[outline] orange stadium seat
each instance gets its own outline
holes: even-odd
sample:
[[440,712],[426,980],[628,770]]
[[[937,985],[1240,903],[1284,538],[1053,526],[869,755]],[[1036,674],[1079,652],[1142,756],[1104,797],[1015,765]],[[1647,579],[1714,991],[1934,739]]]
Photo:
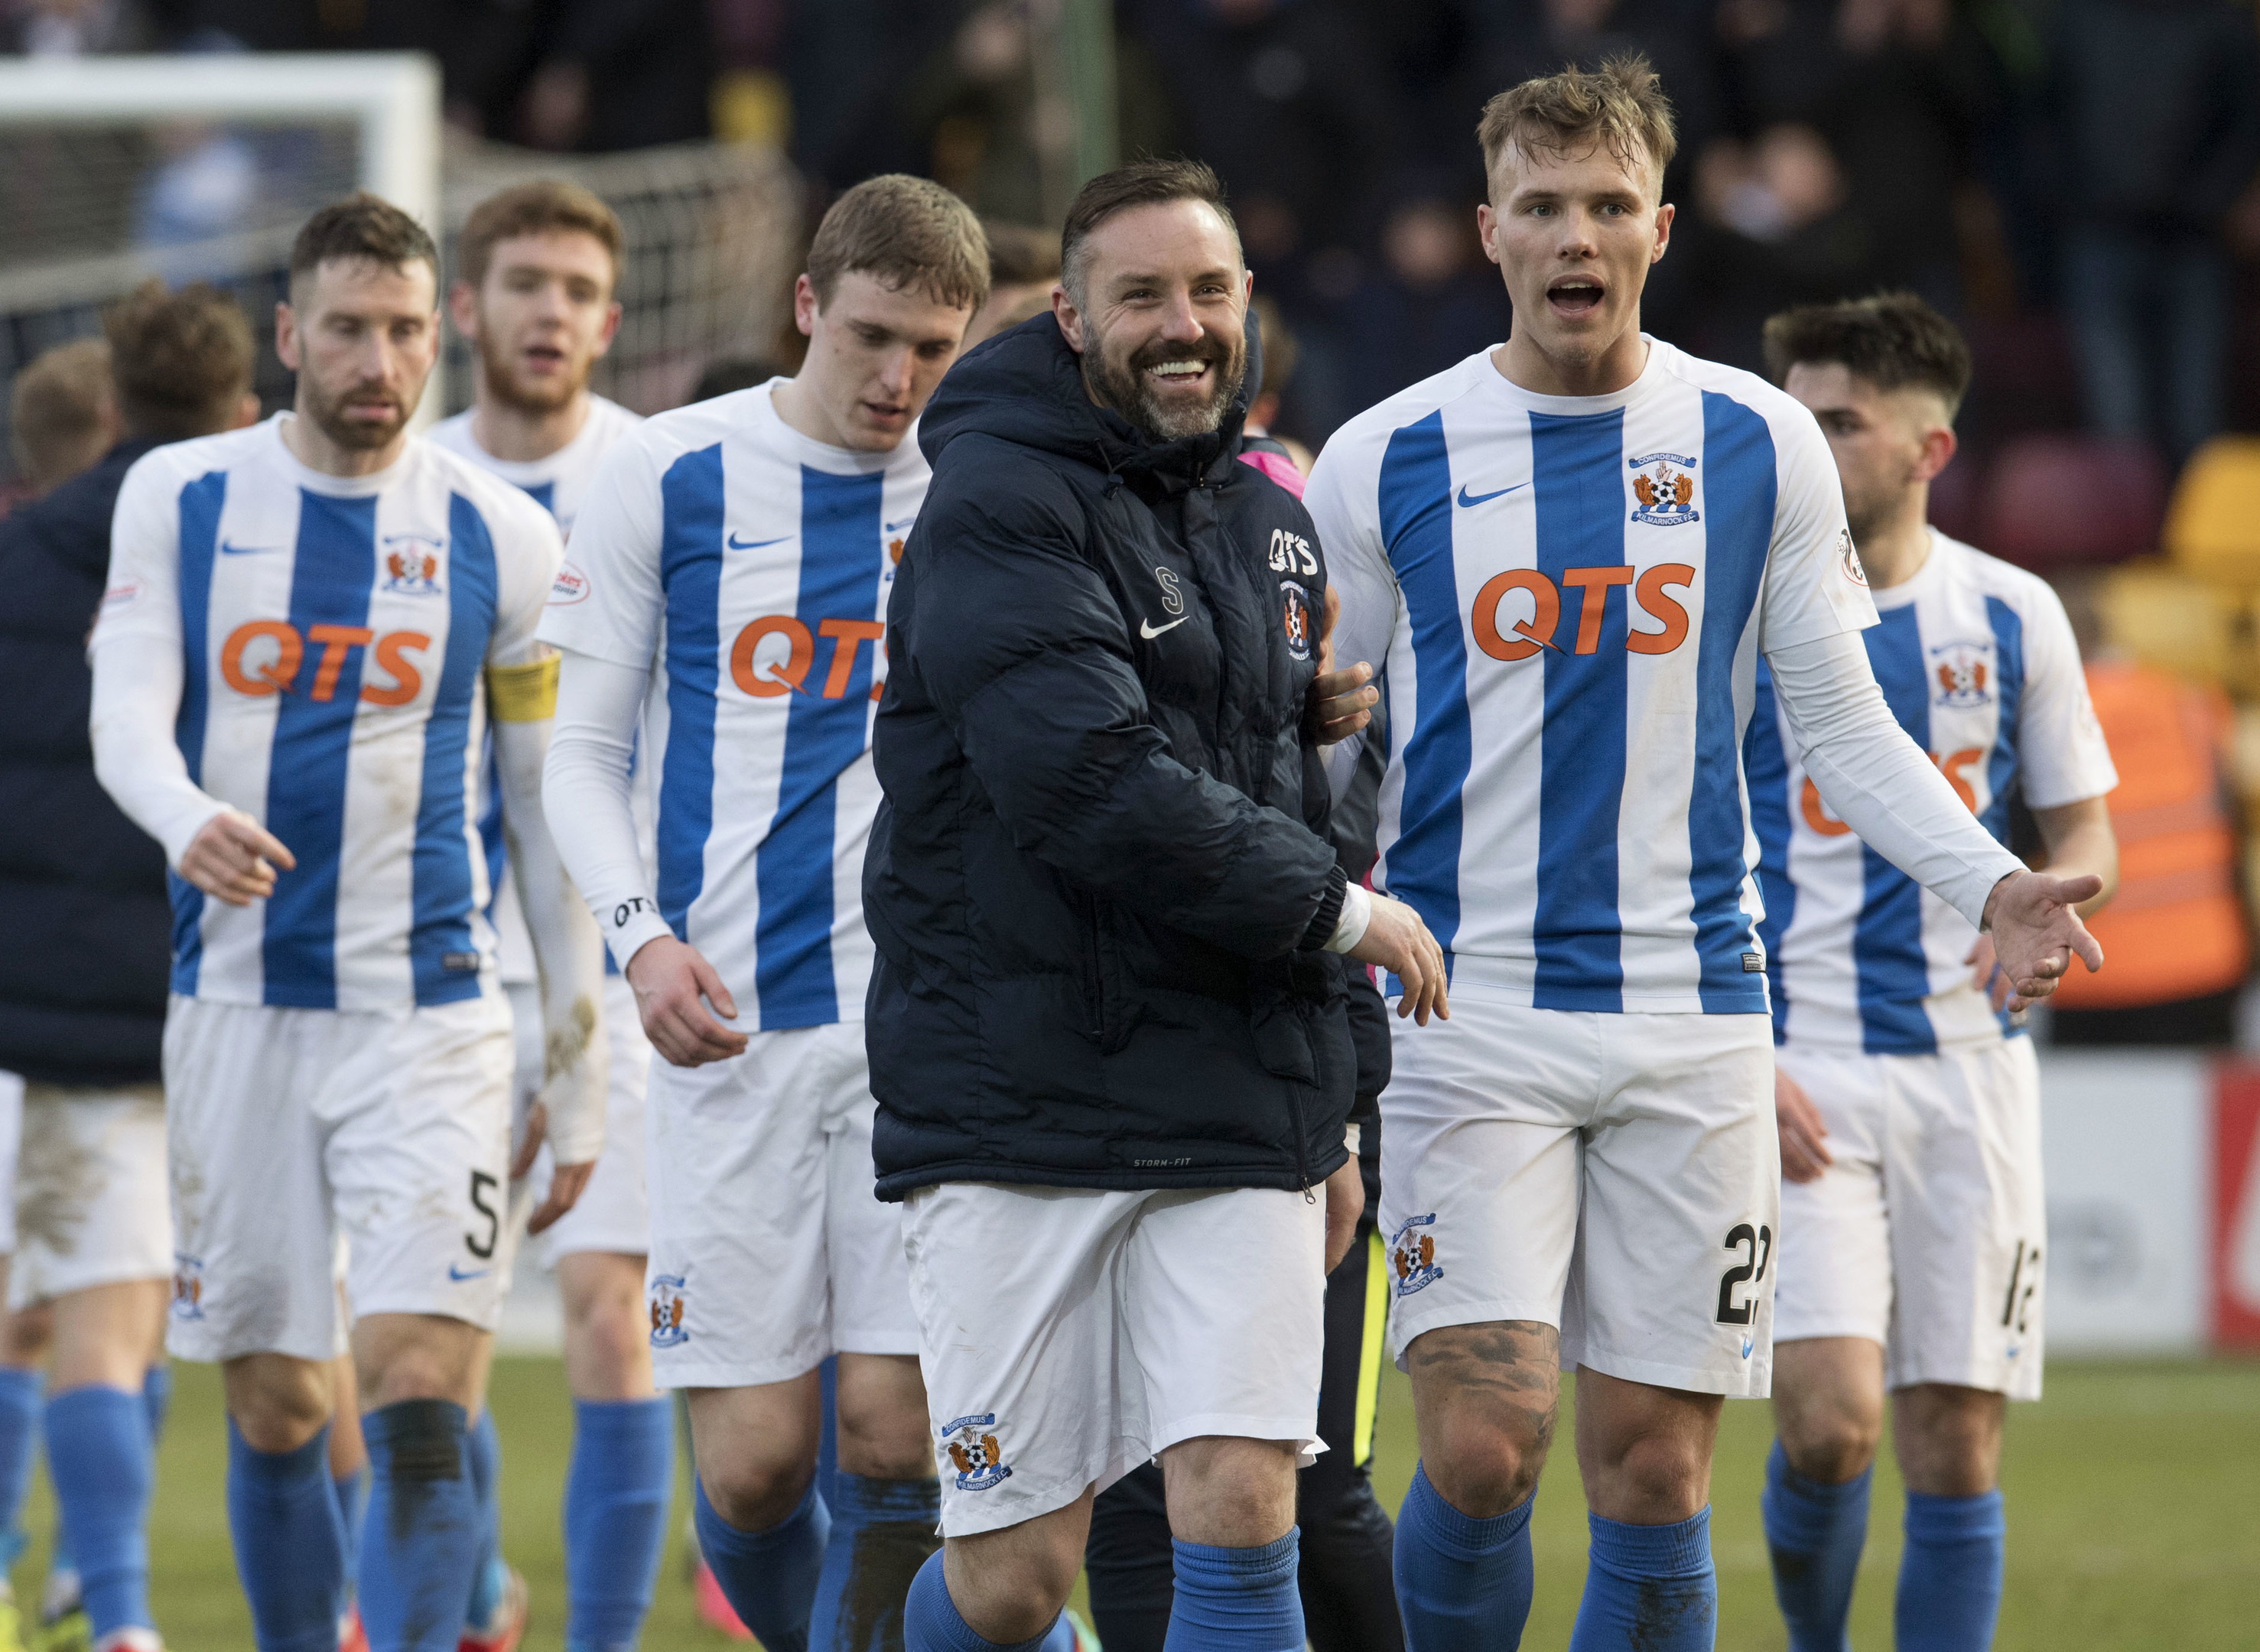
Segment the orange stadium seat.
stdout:
[[2245,587],[2260,586],[2260,436],[2223,436],[2209,441],[2192,457],[2175,488],[2165,523],[2163,547],[2178,568],[2192,576],[2216,583]]
[[2041,571],[2119,561],[2155,550],[2165,504],[2166,477],[2163,462],[2145,444],[2085,436],[2027,435],[2006,443],[1988,472],[1981,515],[1982,547],[2021,566]]

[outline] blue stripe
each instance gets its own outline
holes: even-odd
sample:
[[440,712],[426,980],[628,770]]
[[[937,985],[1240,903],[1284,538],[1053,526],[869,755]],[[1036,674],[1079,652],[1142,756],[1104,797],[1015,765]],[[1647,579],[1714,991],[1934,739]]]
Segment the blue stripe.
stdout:
[[1387,892],[1415,907],[1444,951],[1448,971],[1461,912],[1458,873],[1463,839],[1462,795],[1471,765],[1471,736],[1461,603],[1455,569],[1449,458],[1440,411],[1391,433],[1379,471],[1377,502],[1384,544],[1406,602],[1413,649],[1418,707],[1414,726],[1403,735],[1404,774],[1398,836],[1387,851]]
[[[883,554],[881,531],[883,474],[840,475],[802,467],[800,565],[796,617],[817,641],[806,676],[788,701],[778,807],[755,855],[759,907],[756,931],[756,986],[763,1029],[823,1025],[840,1019],[831,944],[833,922],[833,857],[838,777],[860,759],[866,747],[875,645],[853,637],[825,639],[819,630],[825,619],[876,620]],[[855,650],[843,692],[831,697],[829,680],[841,648]]]
[[[1854,955],[1864,1051],[1872,1054],[1920,1054],[1935,1050],[1935,1038],[1924,1005],[1929,990],[1927,963],[1922,936],[1920,887],[1863,842],[1863,903],[1856,925]],[[1883,611],[1880,624],[1863,633],[1870,662],[1888,706],[1907,735],[1926,752],[1929,746],[1929,681],[1914,604]]]
[[353,731],[358,708],[364,648],[350,647],[326,699],[317,700],[312,690],[327,648],[310,634],[318,626],[365,628],[376,566],[374,497],[339,497],[303,490],[288,619],[305,645],[296,675],[281,693],[271,754],[267,803],[267,828],[291,850],[297,869],[280,871],[265,912],[262,946],[265,1005],[333,1010],[336,1006],[335,933],[342,838]]
[[703,888],[705,847],[712,831],[714,779],[713,759],[719,669],[719,599],[724,527],[722,456],[719,443],[678,457],[662,478],[661,578],[666,602],[668,694],[670,721],[662,763],[657,838],[658,896],[662,915],[678,939],[687,939],[687,914]]
[[1765,419],[1727,396],[1704,391],[1703,498],[1707,537],[1704,554],[1702,615],[1697,668],[1696,746],[1689,815],[1691,909],[1700,965],[1699,996],[1706,1012],[1755,1012],[1766,1008],[1762,976],[1744,970],[1741,957],[1752,948],[1750,923],[1740,903],[1745,876],[1745,819],[1734,761],[1740,732],[1735,726],[1733,675],[1735,657],[1756,601],[1772,536],[1777,500],[1776,454]]
[[[2010,839],[2010,797],[2020,769],[2020,710],[2025,676],[2021,617],[2002,599],[1989,595],[1986,598],[1988,619],[1994,637],[1998,725],[1987,766],[1989,803],[1980,822],[2006,847]],[[2028,1031],[2023,1025],[2013,1022],[2006,1009],[1994,1012],[2005,1036],[2018,1036]]]
[[478,998],[481,989],[471,919],[475,887],[466,822],[466,777],[471,713],[495,620],[497,599],[497,557],[486,523],[475,507],[461,495],[450,495],[447,566],[448,628],[439,684],[425,730],[424,766],[412,862],[412,906],[409,952],[418,1005],[432,1005]]
[[[1570,568],[1626,565],[1621,411],[1581,418],[1530,414],[1537,565],[1562,591],[1562,606],[1552,647],[1544,650],[1544,721],[1541,745],[1539,844],[1533,940],[1535,960],[1534,1008],[1614,1012],[1623,1008],[1618,847],[1626,760],[1628,655],[1626,642],[1630,589],[1565,587],[1562,576]],[[1590,654],[1577,653],[1580,617],[1589,595],[1606,602],[1597,648]]]
[[[175,738],[191,783],[202,784],[202,759],[209,704],[209,623],[210,593],[220,518],[226,490],[226,472],[212,471],[187,484],[179,497],[179,588],[184,652],[183,690],[176,719]],[[192,997],[197,990],[202,953],[201,921],[206,900],[202,891],[168,869],[168,886],[172,909],[173,965],[170,983],[172,991]]]
[[487,868],[490,890],[485,912],[491,923],[507,869],[507,849],[504,825],[499,768],[490,728],[486,737],[484,760],[482,763],[482,802],[476,825]]
[[554,497],[555,482],[551,480],[532,484],[519,484],[524,491],[554,517],[555,513]]
[[1761,845],[1759,879],[1765,912],[1758,929],[1766,955],[1776,1043],[1785,1042],[1789,1004],[1783,980],[1781,957],[1782,939],[1793,922],[1798,892],[1787,863],[1792,823],[1786,754],[1780,739],[1774,691],[1769,670],[1762,658],[1757,664],[1754,709],[1743,745],[1743,769],[1749,793],[1752,825]]

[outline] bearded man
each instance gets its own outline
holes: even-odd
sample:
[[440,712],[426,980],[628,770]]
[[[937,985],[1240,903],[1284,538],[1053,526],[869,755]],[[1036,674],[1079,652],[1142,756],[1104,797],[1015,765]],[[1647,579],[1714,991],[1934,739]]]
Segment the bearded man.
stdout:
[[1326,569],[1301,504],[1236,457],[1248,393],[1249,277],[1214,175],[1196,163],[1127,166],[1087,184],[1068,214],[1052,309],[973,351],[938,389],[919,434],[934,476],[888,606],[890,673],[874,740],[883,805],[865,865],[865,912],[878,949],[867,1013],[879,1197],[900,1201],[942,1498],[944,1547],[913,1583],[905,1623],[911,1648],[1038,1646],[1054,1625],[1082,1560],[1093,1495],[1151,1456],[1162,1461],[1176,1543],[1173,1647],[1299,1648],[1294,1470],[1316,1453],[1325,1272],[1346,1248],[1362,1197],[1348,1119],[1354,1080],[1341,955],[1395,971],[1419,1019],[1443,1011],[1442,956],[1412,910],[1348,884],[1329,843],[1318,739],[1340,711],[1312,689],[1320,669]]

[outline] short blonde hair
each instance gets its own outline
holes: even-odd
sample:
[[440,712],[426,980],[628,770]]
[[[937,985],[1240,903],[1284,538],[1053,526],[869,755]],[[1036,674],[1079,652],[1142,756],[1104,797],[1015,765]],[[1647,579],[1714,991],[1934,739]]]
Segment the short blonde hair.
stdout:
[[99,456],[107,423],[114,417],[110,345],[103,339],[87,338],[56,346],[40,354],[15,377],[11,401],[11,437],[17,468],[36,491],[45,492]]
[[604,200],[580,184],[560,179],[540,179],[512,186],[481,201],[469,214],[455,243],[459,277],[475,289],[483,285],[496,246],[501,241],[528,234],[578,232],[591,237],[604,248],[617,274],[624,247],[624,234],[618,217]]
[[1600,147],[1629,168],[1651,161],[1660,176],[1677,152],[1675,116],[1656,71],[1643,54],[1610,56],[1595,72],[1570,64],[1556,74],[1528,80],[1493,97],[1484,109],[1477,132],[1488,181],[1510,146],[1522,153],[1561,156]]

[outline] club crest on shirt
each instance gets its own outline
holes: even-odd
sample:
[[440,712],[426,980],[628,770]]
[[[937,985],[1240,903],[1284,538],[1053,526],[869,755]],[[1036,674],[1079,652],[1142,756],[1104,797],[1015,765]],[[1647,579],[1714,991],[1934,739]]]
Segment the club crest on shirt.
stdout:
[[1437,1213],[1431,1212],[1408,1219],[1398,1230],[1390,1244],[1391,1266],[1396,1277],[1396,1294],[1400,1298],[1412,1295],[1444,1276],[1443,1267],[1435,1261],[1436,1248],[1432,1234],[1416,1231],[1434,1226]]
[[383,564],[386,576],[378,588],[384,591],[411,595],[440,595],[442,591],[437,577],[440,569],[440,556],[446,545],[445,540],[424,533],[412,533],[384,536]]
[[1869,585],[1863,565],[1859,558],[1850,530],[1847,527],[1840,530],[1834,552],[1842,574],[1851,583],[1864,589]]
[[186,1321],[201,1319],[205,1317],[201,1304],[204,1289],[204,1263],[202,1259],[176,1252],[169,1312],[175,1319]]
[[690,1340],[690,1333],[684,1328],[687,1293],[684,1276],[662,1275],[654,1277],[649,1288],[650,1345],[655,1348],[677,1347]]
[[959,1417],[938,1430],[955,1471],[955,1484],[961,1491],[983,1491],[997,1484],[1011,1476],[1012,1470],[1003,1462],[1000,1447],[994,1430],[997,1420],[994,1412]]
[[1311,658],[1312,633],[1309,598],[1302,585],[1293,581],[1283,581],[1279,583],[1284,600],[1284,626],[1290,655],[1298,662]]
[[1956,641],[1930,648],[1931,664],[1930,672],[1935,704],[1945,707],[1969,709],[1985,706],[1993,700],[1993,683],[1990,659],[1992,650],[1985,645]]
[[1672,526],[1699,520],[1699,513],[1691,506],[1694,487],[1691,472],[1698,461],[1691,457],[1661,451],[1627,461],[1635,472],[1632,485],[1639,504],[1631,515],[1634,521],[1661,526]]

